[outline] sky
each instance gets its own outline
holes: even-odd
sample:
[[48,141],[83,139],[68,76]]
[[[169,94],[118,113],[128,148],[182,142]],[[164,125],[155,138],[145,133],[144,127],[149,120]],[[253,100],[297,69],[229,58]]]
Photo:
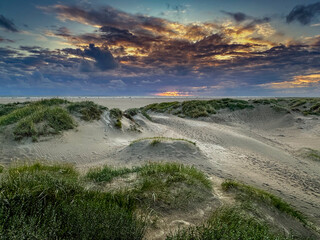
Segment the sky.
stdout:
[[169,96],[295,96],[320,97],[320,1],[306,0],[174,0],[169,1],[151,0],[67,0],[63,1],[51,0],[0,0],[0,96]]

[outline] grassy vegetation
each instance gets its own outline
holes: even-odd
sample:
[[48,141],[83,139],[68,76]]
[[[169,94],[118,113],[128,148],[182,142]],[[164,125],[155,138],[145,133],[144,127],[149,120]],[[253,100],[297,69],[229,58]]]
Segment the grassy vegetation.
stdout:
[[118,108],[114,108],[110,110],[110,116],[114,121],[114,125],[115,127],[120,129],[122,128],[122,124],[121,120],[123,116],[123,112],[119,109]]
[[180,116],[181,117],[188,117],[192,118],[207,117],[212,114],[216,114],[217,111],[223,109],[228,109],[232,111],[248,108],[253,108],[253,106],[246,101],[242,100],[230,99],[226,99],[208,100],[196,100],[180,102],[168,102],[151,104],[146,106],[141,109],[144,111],[150,111],[164,113],[168,113]]
[[[0,233],[1,239],[112,239],[144,239],[144,234],[147,227],[147,218],[143,214],[152,210],[165,213],[179,209],[185,210],[197,206],[211,196],[212,188],[211,182],[203,173],[192,167],[174,163],[149,163],[139,167],[114,169],[107,166],[89,170],[85,176],[81,176],[72,165],[60,164],[44,164],[37,162],[32,164],[17,165],[1,170],[0,193]],[[167,240],[200,240],[204,239],[253,240],[288,240],[293,238],[275,234],[266,223],[260,221],[248,215],[244,209],[237,207],[219,207],[204,224],[180,230],[167,236]],[[227,181],[223,185],[226,190],[237,189],[258,199],[263,199],[287,213],[288,208],[283,202],[276,200],[276,205],[270,194],[235,182]],[[88,187],[88,183],[101,185],[115,181],[120,181],[131,173],[136,173],[131,188],[125,188],[110,192],[107,187],[101,191]]]
[[[50,108],[43,107],[22,119],[18,122],[14,129],[13,133],[16,140],[20,140],[25,137],[33,137],[34,141],[38,137],[42,135],[55,134],[59,133],[64,130],[73,129],[76,125],[73,119],[68,112],[64,109],[60,107],[56,107]],[[42,124],[37,126],[41,121]]]
[[269,205],[273,206],[280,211],[292,216],[296,218],[302,222],[302,223],[307,224],[307,220],[306,219],[300,212],[296,210],[289,204],[280,198],[272,194],[262,190],[231,180],[228,180],[222,183],[222,185],[223,189],[227,191],[230,190],[235,190],[239,193],[237,195],[239,199],[244,201],[248,201],[251,199],[255,199],[263,202]]
[[298,112],[305,115],[320,115],[320,98],[280,98],[276,99],[261,99],[253,100],[252,103],[257,104],[269,105],[275,110],[279,112],[289,113],[291,111]]
[[0,200],[0,235],[2,239],[113,239],[142,239],[144,234],[145,223],[136,216],[134,199],[120,193],[106,193],[89,190],[85,190],[78,180],[78,173],[70,166],[58,165],[46,166],[39,164],[12,168],[5,172],[1,180],[0,187],[1,191]]
[[213,214],[206,223],[200,226],[187,228],[188,229],[179,230],[178,232],[167,237],[167,240],[216,240],[224,239],[229,240],[284,240],[295,239],[297,238],[285,237],[271,232],[268,226],[259,222],[255,219],[243,213],[240,209],[233,207],[224,207],[226,208],[221,208],[214,212]]
[[133,108],[125,110],[123,114],[124,114],[124,116],[130,119],[134,116],[138,114],[139,113],[139,109],[137,108]]
[[186,166],[174,163],[154,163],[143,166],[137,173],[138,175],[138,183],[132,193],[138,201],[139,205],[145,208],[150,208],[160,212],[173,210],[174,211],[181,209],[186,209],[194,204],[199,204],[207,199],[211,194],[211,183],[207,177],[204,174],[193,167]]
[[144,110],[143,111],[142,109],[141,114],[150,121],[152,121],[152,119],[150,115]]
[[316,161],[320,161],[320,151],[309,148],[305,148],[302,154],[301,155],[306,158]]
[[81,119],[86,121],[99,120],[101,115],[105,109],[106,111],[107,109],[108,108],[95,104],[94,102],[88,101],[83,101],[85,102],[80,102],[72,103],[66,108],[72,113],[76,113],[80,114]]
[[252,109],[256,106],[261,105],[268,105],[276,111],[281,113],[289,113],[292,111],[299,112],[305,115],[320,115],[320,98],[283,98],[263,99],[243,100],[224,98],[225,99],[201,100],[195,100],[180,102],[170,102],[156,103],[148,105],[144,107],[140,108],[141,113],[145,112],[146,113],[150,111],[155,112],[172,114],[181,117],[197,118],[202,117],[208,117],[213,114],[215,114],[219,111],[225,109],[232,111],[240,110],[245,109]]
[[131,142],[130,145],[146,140],[151,140],[151,142],[150,144],[154,146],[155,145],[161,142],[170,141],[183,141],[191,144],[196,145],[196,143],[186,139],[180,138],[161,137],[145,137],[147,138],[143,138],[137,139]]
[[19,108],[24,106],[24,105],[28,103],[29,102],[21,103],[15,102],[17,103],[1,104],[0,105],[0,117],[4,115],[6,115],[15,110]]
[[66,100],[54,98],[52,99],[46,99],[33,102],[20,103],[1,105],[0,111],[4,114],[0,116],[0,126],[5,127],[9,125],[13,125],[13,135],[16,140],[20,140],[27,137],[31,137],[33,140],[37,140],[39,136],[46,136],[52,134],[57,134],[65,130],[74,128],[77,124],[71,114],[72,114],[86,121],[99,120],[102,113],[105,108],[88,101],[76,103],[71,103]]
[[211,187],[211,183],[204,174],[193,167],[185,166],[174,163],[152,163],[141,166],[141,167],[113,169],[107,166],[105,167],[91,170],[87,173],[86,178],[97,183],[106,183],[111,181],[118,177],[124,177],[132,173],[136,173],[137,177],[132,190],[127,190],[126,194],[137,200],[137,204],[144,208],[150,208],[160,210],[164,207],[167,209],[179,208],[178,209],[186,207],[193,202],[198,202],[204,200],[205,196],[210,194]]
[[138,168],[131,168],[133,169],[125,168],[115,169],[108,166],[105,166],[101,168],[96,168],[90,169],[86,175],[86,178],[93,181],[98,183],[101,182],[110,182],[116,177],[123,176],[130,173],[136,172],[140,169]]

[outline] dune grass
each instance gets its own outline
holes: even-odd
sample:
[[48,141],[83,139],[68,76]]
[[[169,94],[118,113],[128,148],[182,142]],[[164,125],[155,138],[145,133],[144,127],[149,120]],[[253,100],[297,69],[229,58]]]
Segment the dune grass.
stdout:
[[195,100],[180,102],[167,102],[150,104],[140,109],[145,112],[150,111],[162,113],[167,113],[177,115],[181,117],[188,117],[192,118],[207,117],[213,114],[216,114],[218,110],[224,109],[228,109],[232,111],[244,109],[248,108],[252,108],[254,107],[245,100],[241,100],[225,98],[226,99],[202,100]]
[[154,146],[158,144],[159,143],[169,141],[183,141],[189,143],[193,145],[196,145],[196,143],[187,139],[180,138],[176,138],[164,137],[158,136],[160,137],[149,137],[137,139],[131,142],[130,145],[132,145],[139,142],[147,140],[151,140],[150,145]]
[[252,101],[252,103],[257,104],[270,105],[276,112],[290,113],[290,111],[297,112],[306,115],[320,115],[320,98],[278,98],[276,99],[257,99]]
[[119,109],[118,108],[114,108],[110,110],[110,116],[114,121],[114,125],[116,128],[120,129],[122,128],[122,124],[121,120],[123,116],[123,112]]
[[15,139],[19,140],[30,137],[35,141],[37,140],[39,136],[45,136],[53,134],[58,134],[63,131],[75,128],[77,125],[75,120],[71,114],[86,121],[98,120],[103,112],[106,108],[89,101],[72,103],[63,99],[53,98],[51,99],[45,99],[33,102],[19,103],[4,105],[0,106],[0,112],[2,108],[3,115],[0,115],[0,126],[5,127],[9,125],[13,125],[13,134]]
[[298,112],[305,115],[320,115],[320,98],[281,98],[263,99],[241,100],[237,99],[223,98],[224,99],[202,100],[195,100],[180,102],[167,102],[150,104],[144,107],[140,108],[140,111],[149,112],[149,111],[161,113],[166,113],[180,116],[181,117],[197,118],[204,117],[208,117],[212,115],[217,113],[218,111],[226,109],[227,110],[234,111],[246,109],[252,109],[256,106],[260,105],[264,105],[269,106],[276,111],[280,113],[291,113],[291,111]]
[[[1,239],[96,239],[144,239],[144,233],[148,226],[146,217],[143,213],[153,211],[167,213],[171,211],[184,210],[197,206],[207,199],[211,197],[212,188],[211,181],[204,174],[193,167],[175,163],[149,163],[135,168],[111,168],[107,166],[90,170],[85,176],[80,175],[71,164],[46,164],[39,162],[27,164],[17,165],[2,169],[0,185],[0,233]],[[212,214],[202,225],[182,229],[167,236],[167,240],[200,240],[204,239],[253,240],[281,240],[298,239],[275,234],[268,224],[251,216],[240,206],[231,207],[227,206],[216,209]],[[261,199],[267,203],[276,206],[286,213],[292,211],[282,202],[263,191],[227,180],[223,185],[225,190],[239,189],[254,198]],[[126,188],[115,191],[109,191],[105,189],[101,191],[88,188],[88,183],[102,184],[123,178],[134,172],[136,177],[133,182],[133,188]]]
[[241,200],[244,201],[248,201],[251,199],[255,199],[263,202],[269,205],[273,206],[280,211],[292,216],[296,218],[304,224],[307,224],[307,221],[305,217],[300,212],[295,209],[289,204],[280,198],[272,194],[260,189],[250,186],[231,180],[228,180],[224,182],[223,181],[222,186],[225,191],[231,190],[235,190],[238,191],[237,197]]
[[310,159],[314,161],[319,161],[320,163],[320,151],[313,149],[309,148],[305,148],[304,147],[303,152],[301,155],[303,157]]
[[24,104],[28,104],[28,102],[21,103],[17,102],[13,103],[3,104],[0,104],[0,117],[4,115],[6,115],[17,109],[22,107],[26,105]]
[[245,214],[239,209],[235,207],[225,207],[219,209],[215,211],[209,219],[202,225],[180,230],[176,233],[171,234],[165,239],[170,240],[223,240],[221,239],[230,240],[284,240],[295,239],[297,238],[286,237],[282,235],[275,234],[271,232],[268,226]]
[[132,173],[136,173],[136,178],[131,190],[126,191],[126,194],[132,196],[132,198],[136,199],[138,205],[144,208],[151,208],[157,210],[161,210],[162,208],[171,209],[178,209],[187,207],[191,202],[201,202],[210,194],[211,188],[211,182],[204,174],[193,167],[186,166],[175,163],[150,163],[139,167],[114,169],[107,166],[91,170],[87,173],[86,178],[96,183],[107,183],[112,181],[118,177],[124,177]]
[[[50,108],[42,107],[35,111],[31,114],[24,118],[19,121],[15,127],[13,133],[16,140],[20,140],[25,137],[31,137],[35,139],[40,136],[43,135],[53,134],[57,134],[64,130],[72,129],[76,126],[75,122],[68,112],[64,109],[60,107],[56,107]],[[36,125],[41,122],[43,123],[39,126]]]
[[0,234],[3,239],[120,239],[142,239],[144,234],[145,222],[138,218],[134,212],[135,208],[134,200],[124,194],[118,193],[113,194],[87,190],[81,185],[78,179],[78,174],[71,165],[66,166],[57,164],[49,166],[45,166],[38,163],[33,165],[14,167],[5,172],[1,179],[0,186],[1,191],[0,200]]
[[86,175],[86,178],[93,181],[97,183],[106,182],[111,182],[114,178],[125,175],[131,173],[136,172],[140,169],[138,168],[131,168],[133,169],[125,168],[120,168],[118,169],[112,168],[108,166],[105,166],[101,168],[96,168],[90,169]]
[[149,209],[153,209],[157,212],[168,211],[186,210],[187,209],[195,204],[200,204],[211,196],[211,182],[204,174],[193,167],[186,166],[174,163],[154,163],[143,166],[137,173],[138,175],[138,183],[132,191],[132,193],[138,201],[139,206]]
[[80,114],[81,119],[87,121],[99,120],[101,115],[105,109],[106,111],[107,109],[108,108],[95,104],[94,102],[88,101],[82,101],[84,102],[79,102],[71,103],[71,104],[67,106],[68,111],[72,113],[75,113]]

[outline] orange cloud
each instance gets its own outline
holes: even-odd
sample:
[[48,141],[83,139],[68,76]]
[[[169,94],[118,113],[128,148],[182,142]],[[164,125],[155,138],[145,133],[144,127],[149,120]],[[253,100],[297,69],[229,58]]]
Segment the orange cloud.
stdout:
[[302,88],[311,87],[319,84],[320,86],[320,74],[318,73],[314,74],[304,75],[295,76],[293,80],[293,81],[274,82],[274,83],[261,84],[260,86],[269,88],[278,89],[298,88]]
[[193,96],[191,95],[187,92],[170,91],[165,91],[167,92],[158,93],[154,95],[159,96]]

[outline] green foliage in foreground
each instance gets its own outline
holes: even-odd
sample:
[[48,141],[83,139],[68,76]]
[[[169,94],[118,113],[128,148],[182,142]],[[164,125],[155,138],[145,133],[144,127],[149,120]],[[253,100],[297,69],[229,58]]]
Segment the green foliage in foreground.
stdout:
[[284,240],[294,239],[293,238],[277,235],[271,232],[267,225],[260,223],[253,218],[245,214],[240,210],[236,208],[227,207],[229,208],[222,208],[215,211],[208,221],[204,224],[200,226],[195,227],[191,227],[180,231],[167,237],[167,240],[225,240]]
[[103,183],[110,182],[118,177],[125,177],[132,173],[136,173],[136,180],[130,191],[126,193],[137,200],[137,204],[141,206],[158,210],[162,208],[183,208],[194,202],[200,202],[204,200],[206,196],[210,196],[211,186],[211,182],[204,174],[193,167],[186,166],[174,163],[151,163],[139,167],[135,167],[131,169],[126,168],[114,169],[107,166],[90,170],[85,177],[97,183]]
[[87,178],[93,181],[98,183],[101,182],[109,182],[113,180],[116,177],[122,176],[130,173],[137,172],[138,170],[138,168],[131,168],[133,169],[125,168],[115,169],[108,166],[105,166],[101,168],[96,168],[90,169],[86,175]]
[[[116,240],[133,239],[144,239],[144,234],[147,226],[145,217],[141,217],[143,212],[150,212],[150,209],[166,212],[180,208],[186,210],[194,203],[198,206],[205,199],[211,196],[211,182],[203,173],[194,168],[175,163],[151,163],[130,169],[126,168],[114,169],[107,167],[90,170],[85,177],[80,176],[72,165],[35,163],[30,165],[20,165],[2,170],[0,185],[0,233],[1,239],[98,239],[112,239]],[[179,230],[167,236],[167,240],[214,240],[218,239],[239,240],[288,240],[292,238],[274,234],[268,225],[249,216],[244,209],[237,207],[223,207],[213,212],[212,216],[202,225]],[[119,178],[123,178],[133,173],[137,175],[132,188],[109,192],[88,189],[87,182],[103,184]],[[242,187],[229,181],[223,185],[226,189]],[[249,193],[254,195],[258,193],[249,189]],[[267,194],[259,190],[258,194]]]
[[196,143],[187,139],[179,138],[162,137],[145,137],[147,138],[143,138],[137,139],[131,142],[130,145],[132,145],[138,142],[140,142],[146,140],[151,140],[151,142],[150,144],[154,146],[155,145],[158,143],[168,141],[183,141],[189,143],[193,145],[196,145]]
[[294,217],[301,221],[302,223],[307,224],[307,220],[306,219],[300,212],[296,210],[289,204],[280,198],[272,194],[257,188],[233,181],[234,180],[228,180],[222,183],[222,185],[223,189],[227,191],[228,190],[238,190],[239,192],[238,196],[240,200],[246,201],[253,198],[273,206],[278,209],[278,210]]
[[40,136],[44,136],[52,134],[57,134],[65,130],[74,128],[76,124],[71,114],[77,116],[86,121],[99,120],[102,113],[105,108],[90,101],[71,103],[63,99],[53,98],[51,99],[46,99],[33,102],[20,103],[1,105],[0,110],[3,114],[0,117],[0,127],[14,124],[13,131],[13,135],[17,141],[26,137],[31,137],[34,141]]
[[12,168],[5,172],[1,179],[0,188],[1,193],[0,198],[0,233],[1,239],[94,239],[142,239],[144,234],[145,225],[143,221],[139,220],[134,213],[135,205],[133,199],[124,194],[119,193],[113,194],[85,190],[78,180],[78,173],[70,166],[58,165],[46,166],[39,164]]

